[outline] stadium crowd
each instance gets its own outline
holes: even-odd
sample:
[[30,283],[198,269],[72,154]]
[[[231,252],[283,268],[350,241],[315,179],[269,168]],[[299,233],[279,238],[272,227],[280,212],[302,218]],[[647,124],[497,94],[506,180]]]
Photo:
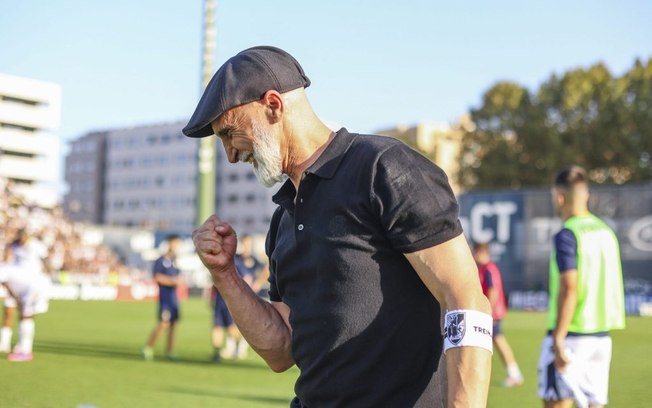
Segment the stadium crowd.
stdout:
[[4,254],[7,247],[21,230],[38,240],[46,249],[45,270],[50,277],[56,280],[63,280],[72,275],[91,275],[103,280],[110,281],[121,275],[130,273],[128,269],[111,249],[104,245],[91,243],[84,238],[84,226],[67,219],[59,207],[48,209],[26,203],[23,198],[16,190],[14,183],[10,180],[0,177],[0,225],[4,225],[0,230],[0,254]]

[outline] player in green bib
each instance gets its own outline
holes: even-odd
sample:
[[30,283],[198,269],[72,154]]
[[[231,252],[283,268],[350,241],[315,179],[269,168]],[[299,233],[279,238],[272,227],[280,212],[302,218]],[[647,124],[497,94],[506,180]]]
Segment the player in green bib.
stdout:
[[614,232],[607,224],[591,213],[588,208],[589,191],[586,171],[578,166],[570,166],[560,171],[555,178],[552,194],[553,204],[558,214],[564,221],[562,230],[555,236],[550,262],[550,274],[547,336],[543,341],[539,366],[539,394],[546,408],[571,407],[574,401],[577,407],[601,407],[607,404],[609,372],[612,344],[609,330],[625,328],[624,295],[622,273],[618,241]]

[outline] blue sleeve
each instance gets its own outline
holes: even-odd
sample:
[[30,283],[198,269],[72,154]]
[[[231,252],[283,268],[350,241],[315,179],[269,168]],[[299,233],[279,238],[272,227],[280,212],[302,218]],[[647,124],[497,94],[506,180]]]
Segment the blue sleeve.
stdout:
[[494,287],[492,275],[492,274],[488,267],[485,271],[485,281],[484,279],[487,288],[492,288]]
[[243,271],[245,268],[244,266],[241,258],[240,255],[235,255],[234,259],[234,263],[237,271],[240,276],[242,277]]
[[237,270],[239,274],[242,278],[247,278],[245,277],[250,276],[254,277],[254,275],[250,269],[246,267],[243,261],[241,256],[237,255],[235,258],[235,265]]
[[554,238],[554,242],[556,254],[556,259],[559,271],[562,273],[569,270],[577,269],[577,240],[573,233],[568,229],[564,227]]
[[157,274],[158,273],[165,273],[165,269],[163,265],[163,257],[161,257],[157,259],[154,264],[152,274],[153,276]]
[[264,263],[260,261],[256,258],[254,258],[256,263],[255,266],[255,271],[256,275],[258,274],[264,269],[265,265]]

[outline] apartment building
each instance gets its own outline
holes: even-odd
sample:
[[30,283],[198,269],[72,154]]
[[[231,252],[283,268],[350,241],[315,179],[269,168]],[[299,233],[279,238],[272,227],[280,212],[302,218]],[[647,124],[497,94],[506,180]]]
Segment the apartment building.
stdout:
[[89,133],[71,142],[69,151],[65,161],[64,177],[69,187],[63,201],[64,210],[71,220],[89,222],[95,224],[104,224],[104,203],[106,160],[106,147],[109,131],[98,131]]
[[0,176],[12,181],[15,185],[15,191],[23,197],[26,202],[48,208],[55,206],[58,202],[57,182],[58,182],[60,158],[60,138],[53,133],[59,126],[61,113],[61,87],[56,84],[12,75],[0,74]]
[[[76,220],[110,225],[147,227],[160,231],[171,231],[187,234],[194,230],[196,205],[197,179],[197,158],[198,140],[186,137],[180,132],[186,122],[173,122],[108,130],[89,133],[72,142],[71,152],[66,159],[66,180],[70,187],[64,207],[69,215]],[[257,180],[249,163],[228,164],[222,145],[216,137],[216,188],[215,209],[221,218],[231,223],[239,233],[262,234],[266,232],[275,206],[270,199],[276,189],[265,189]]]

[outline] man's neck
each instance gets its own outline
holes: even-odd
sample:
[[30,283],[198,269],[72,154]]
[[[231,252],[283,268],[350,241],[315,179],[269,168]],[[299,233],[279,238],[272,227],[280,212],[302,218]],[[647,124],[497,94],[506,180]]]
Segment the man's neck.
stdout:
[[568,211],[562,216],[564,220],[565,221],[572,217],[579,217],[588,215],[590,213],[588,209],[589,208],[582,207],[584,208],[576,208],[578,209],[573,208]]
[[306,170],[315,163],[320,156],[326,149],[335,136],[335,132],[324,126],[312,132],[300,133],[292,133],[288,144],[286,166],[284,166],[287,170],[284,172],[289,176],[297,191],[303,175]]

